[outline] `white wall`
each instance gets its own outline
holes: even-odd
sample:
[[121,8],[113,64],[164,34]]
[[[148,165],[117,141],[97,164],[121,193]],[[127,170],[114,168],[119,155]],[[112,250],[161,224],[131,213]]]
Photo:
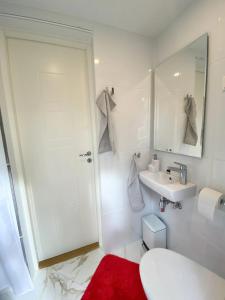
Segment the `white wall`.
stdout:
[[[100,63],[95,66],[96,94],[97,96],[106,86],[115,88],[115,101],[117,105],[113,113],[117,151],[116,155],[110,153],[100,154],[100,169],[102,216],[103,244],[106,250],[118,247],[134,239],[137,239],[140,234],[140,214],[135,213],[132,214],[128,203],[127,192],[126,188],[130,161],[131,157],[134,152],[141,152],[142,156],[140,162],[144,167],[149,159],[150,139],[150,113],[151,73],[148,72],[152,65],[152,44],[147,38],[134,34],[104,26],[95,26],[94,33],[94,48],[95,58],[99,59]],[[148,207],[141,214],[145,213]],[[146,202],[150,205],[149,201]]]
[[[180,161],[188,165],[189,180],[197,183],[199,189],[206,186],[225,192],[225,137],[224,133],[225,123],[225,93],[222,93],[222,78],[225,74],[225,0],[203,0],[197,2],[193,5],[170,26],[157,40],[157,45],[158,63],[169,56],[204,33],[209,32],[209,66],[206,120],[204,150],[204,154],[202,159],[197,159],[176,155],[164,153],[158,153],[164,169],[174,161]],[[154,200],[154,210],[165,221],[169,228],[168,233],[168,247],[177,251],[195,260],[224,277],[225,277],[225,214],[218,210],[215,215],[215,220],[212,222],[208,221],[198,214],[196,207],[196,198],[184,201],[184,205],[182,210],[174,210],[168,207],[165,213],[160,215],[158,208],[158,202]],[[154,193],[154,197],[150,194],[148,198],[154,199],[158,198]]]

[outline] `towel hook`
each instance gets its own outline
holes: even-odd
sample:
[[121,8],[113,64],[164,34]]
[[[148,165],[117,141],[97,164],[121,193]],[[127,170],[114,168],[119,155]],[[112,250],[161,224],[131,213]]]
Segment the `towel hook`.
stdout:
[[140,152],[133,154],[138,158],[142,157],[141,156],[141,153]]
[[[115,90],[113,86],[111,89],[110,95],[113,96],[115,94]],[[108,85],[106,88],[107,91],[109,91]]]
[[184,99],[188,98],[192,98],[192,94],[186,94],[186,97],[185,95]]
[[220,206],[225,207],[225,199],[221,199],[220,202]]

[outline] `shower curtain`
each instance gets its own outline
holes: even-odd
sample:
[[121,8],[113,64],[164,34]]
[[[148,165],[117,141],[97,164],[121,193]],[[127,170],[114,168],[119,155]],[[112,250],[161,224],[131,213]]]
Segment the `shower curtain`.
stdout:
[[[4,147],[2,134],[0,134],[0,266],[1,276],[4,280],[4,285],[12,289],[12,292],[16,295],[20,295],[24,294],[32,289],[32,282],[30,276],[24,257],[20,241],[19,234],[13,201],[9,175],[7,165],[6,157],[5,153],[6,149]],[[2,133],[2,125],[1,129],[0,133]]]

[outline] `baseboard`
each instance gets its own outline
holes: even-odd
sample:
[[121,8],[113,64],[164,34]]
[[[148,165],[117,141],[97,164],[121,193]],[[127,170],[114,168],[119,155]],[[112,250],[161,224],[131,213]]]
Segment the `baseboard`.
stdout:
[[40,269],[48,267],[53,265],[73,258],[87,253],[100,247],[98,242],[95,243],[91,244],[85,246],[71,251],[54,257],[44,260],[39,262],[39,267]]

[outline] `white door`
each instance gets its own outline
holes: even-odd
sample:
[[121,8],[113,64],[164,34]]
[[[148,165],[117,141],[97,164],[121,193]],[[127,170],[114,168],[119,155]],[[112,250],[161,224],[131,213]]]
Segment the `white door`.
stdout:
[[[93,152],[89,95],[87,61],[86,50],[43,42],[9,38],[8,43],[8,51],[14,104],[22,157],[28,194],[35,209],[32,217],[37,227],[35,231],[39,260],[43,260],[78,248],[98,241],[96,205],[95,200]],[[88,152],[92,153],[88,156],[79,156]]]

